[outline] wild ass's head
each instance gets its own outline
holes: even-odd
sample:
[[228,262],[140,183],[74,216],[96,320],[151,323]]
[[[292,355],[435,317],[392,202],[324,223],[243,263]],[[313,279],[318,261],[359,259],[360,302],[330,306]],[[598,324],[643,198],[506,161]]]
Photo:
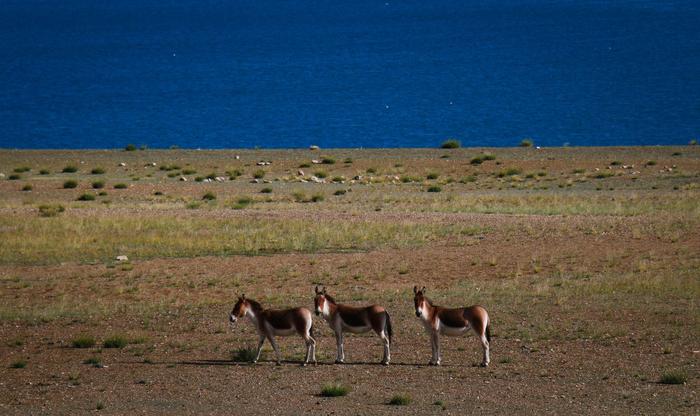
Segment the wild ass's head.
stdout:
[[318,285],[315,288],[315,294],[314,303],[315,307],[314,309],[316,315],[328,315],[329,311],[329,303],[335,303],[332,297],[327,294],[325,286],[321,290]]
[[245,298],[245,294],[242,294],[238,299],[231,312],[229,316],[230,325],[234,325],[238,319],[244,317],[248,311],[251,307],[249,301]]
[[428,304],[428,300],[425,296],[426,289],[424,286],[420,291],[416,285],[413,289],[414,293],[414,300],[415,312],[417,317],[421,317],[426,309],[426,305]]

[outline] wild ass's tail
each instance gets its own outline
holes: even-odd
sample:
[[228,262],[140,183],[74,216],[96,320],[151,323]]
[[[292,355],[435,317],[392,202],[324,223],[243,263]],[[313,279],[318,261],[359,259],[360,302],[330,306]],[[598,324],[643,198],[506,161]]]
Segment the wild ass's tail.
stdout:
[[386,316],[385,323],[385,328],[389,339],[390,345],[392,342],[392,334],[393,334],[390,316],[385,310],[385,318]]
[[491,342],[491,339],[490,322],[486,325],[485,332],[486,338],[489,343]]

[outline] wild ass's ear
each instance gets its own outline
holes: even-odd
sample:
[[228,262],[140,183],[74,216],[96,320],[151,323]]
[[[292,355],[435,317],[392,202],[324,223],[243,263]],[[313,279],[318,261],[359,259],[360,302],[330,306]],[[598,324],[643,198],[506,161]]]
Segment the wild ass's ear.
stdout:
[[315,294],[317,294],[317,295],[321,293],[321,292],[318,285],[316,285],[315,288]]
[[424,287],[422,287],[421,292],[423,294],[425,294],[426,290],[426,288]]
[[417,294],[418,292],[418,287],[414,285],[413,290],[414,294]]
[[245,300],[246,298],[245,294],[242,294],[240,297],[241,300]]
[[322,292],[324,295],[327,294],[326,287],[324,286],[322,290]]

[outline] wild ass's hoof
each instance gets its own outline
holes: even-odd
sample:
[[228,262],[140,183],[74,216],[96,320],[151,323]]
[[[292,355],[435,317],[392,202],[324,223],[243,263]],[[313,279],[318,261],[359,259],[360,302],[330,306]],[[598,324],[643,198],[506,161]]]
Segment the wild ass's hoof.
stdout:
[[389,361],[388,361],[384,360],[386,361],[381,361],[381,364],[385,366],[388,366],[390,364]]
[[335,362],[335,364],[343,364],[345,363],[344,360],[340,360],[336,359]]
[[281,361],[277,361],[276,364],[276,366],[281,366],[282,365]]
[[487,367],[489,366],[489,362],[482,362],[480,365],[480,367]]

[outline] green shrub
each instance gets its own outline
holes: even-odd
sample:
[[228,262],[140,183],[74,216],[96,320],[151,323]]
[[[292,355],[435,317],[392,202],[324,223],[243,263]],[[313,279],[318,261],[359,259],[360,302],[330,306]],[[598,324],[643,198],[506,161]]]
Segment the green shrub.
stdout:
[[42,169],[39,171],[40,175],[46,175],[50,174],[50,171],[47,169]]
[[197,182],[202,182],[205,178],[201,176],[196,176],[194,180]]
[[43,217],[53,217],[65,211],[65,209],[62,205],[56,204],[46,205],[41,205],[38,207],[39,211],[39,215]]
[[311,202],[322,202],[325,198],[323,194],[318,193],[311,196]]
[[260,190],[260,193],[272,193],[273,189],[269,187],[265,187]]
[[398,406],[409,405],[412,401],[410,395],[398,394],[393,396],[390,400],[388,404]]
[[688,378],[686,373],[681,370],[673,370],[667,372],[662,375],[659,381],[662,384],[669,384],[673,385],[684,384],[686,383]]
[[319,178],[325,178],[329,175],[324,171],[316,171],[315,173],[314,171],[314,176],[315,176]]
[[13,362],[10,367],[14,369],[22,369],[26,367],[27,366],[27,362],[24,360],[19,360],[14,362]]
[[252,198],[246,197],[241,197],[237,199],[237,201],[230,207],[233,209],[240,210],[238,209],[243,209],[250,205],[254,202]]
[[66,189],[73,189],[77,187],[78,186],[78,182],[74,180],[68,180],[63,183],[63,188]]
[[72,165],[67,165],[69,166],[65,166],[62,170],[63,173],[74,173],[78,171],[78,169],[77,167]]
[[255,360],[257,352],[254,348],[246,347],[244,348],[239,348],[232,352],[232,361],[237,362],[241,362],[245,363],[252,362]]
[[22,166],[24,167],[19,167],[14,169],[14,172],[17,173],[22,173],[31,171],[31,168],[26,166]]
[[106,170],[100,167],[96,167],[98,168],[94,168],[91,170],[91,174],[95,175],[100,174],[105,174]]
[[126,151],[133,151],[137,150],[136,146],[133,144],[127,144],[124,149]]
[[258,179],[263,179],[266,173],[264,170],[260,169],[258,170],[256,170],[253,174],[253,178]]
[[460,142],[454,139],[448,139],[441,144],[441,148],[446,149],[453,149],[458,148],[462,145],[461,144]]
[[31,184],[28,184],[24,185],[21,189],[21,190],[27,192],[25,191],[30,191],[34,188],[33,187]]
[[94,194],[86,193],[84,193],[77,198],[78,201],[94,201],[96,198]]
[[104,196],[108,195],[108,193],[104,191],[100,191],[98,194],[98,196]]
[[128,344],[128,340],[124,337],[120,335],[116,335],[111,337],[104,340],[103,345],[104,348],[119,348],[119,349],[123,348]]
[[331,165],[336,163],[336,161],[335,159],[330,157],[325,157],[327,158],[323,158],[321,162],[323,163],[321,164],[331,164]]
[[91,183],[93,189],[100,189],[104,188],[105,182],[103,181],[95,181]]
[[218,175],[214,172],[212,172],[206,175],[206,179],[215,180],[217,176]]
[[330,383],[332,384],[327,384],[322,387],[321,392],[321,396],[326,397],[339,397],[347,395],[349,391],[349,388],[338,383]]
[[528,138],[524,139],[520,142],[520,147],[531,147],[533,146],[533,142],[532,139]]
[[427,192],[441,192],[442,190],[440,186],[430,186],[427,190]]
[[211,192],[207,192],[202,196],[202,200],[205,200],[209,201],[217,199],[215,194]]
[[353,159],[348,157],[349,158],[344,159],[343,163],[344,162],[346,164],[351,164],[353,163]]
[[500,171],[497,175],[499,178],[507,176],[513,176],[522,173],[522,170],[519,168],[507,168],[507,169]]
[[615,160],[610,163],[611,166],[618,166],[622,164],[620,161]]
[[367,174],[376,174],[377,171],[376,168],[368,168],[366,171]]
[[303,163],[299,165],[299,168],[309,168],[312,166],[308,163]]
[[646,166],[654,166],[658,163],[657,162],[653,160],[650,160],[646,162]]
[[114,185],[114,189],[125,189],[129,186],[123,183],[118,183]]
[[91,365],[95,367],[99,367],[101,365],[101,361],[99,357],[92,357],[83,361],[83,364],[86,364]]
[[96,343],[95,339],[91,336],[87,335],[81,335],[71,341],[71,344],[73,348],[89,348],[94,347]]
[[8,180],[17,180],[21,179],[21,175],[17,174],[12,174],[8,176]]
[[336,176],[332,178],[332,182],[339,183],[344,181],[345,179],[344,177],[340,176]]
[[484,153],[482,156],[483,160],[486,161],[491,161],[496,159],[496,157],[494,154],[488,153]]
[[191,175],[196,173],[197,171],[193,169],[183,169],[182,172],[182,174],[187,175]]
[[426,178],[429,180],[434,180],[438,178],[440,174],[433,172],[426,174]]
[[333,195],[338,196],[346,194],[347,191],[343,189],[339,189],[341,190],[336,190]]
[[484,159],[482,156],[474,156],[470,161],[471,164],[474,165],[479,165],[483,163]]

